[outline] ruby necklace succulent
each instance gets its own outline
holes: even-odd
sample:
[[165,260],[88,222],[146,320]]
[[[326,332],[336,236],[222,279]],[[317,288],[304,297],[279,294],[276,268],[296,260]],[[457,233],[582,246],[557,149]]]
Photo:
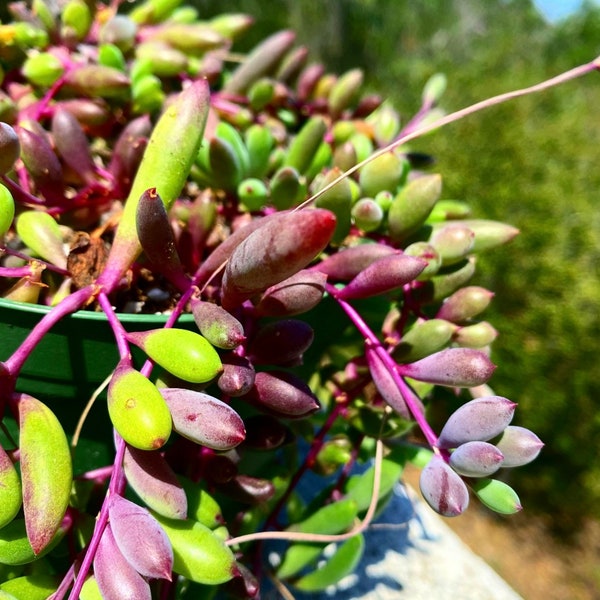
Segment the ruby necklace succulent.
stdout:
[[[0,356],[0,403],[3,419],[0,455],[0,564],[12,567],[0,590],[21,598],[50,589],[51,598],[102,598],[198,597],[200,586],[227,586],[228,593],[243,598],[256,597],[267,575],[299,590],[318,591],[340,580],[360,561],[367,526],[410,460],[421,466],[422,497],[440,514],[453,517],[466,510],[470,489],[487,507],[506,515],[522,508],[510,485],[492,477],[499,468],[514,468],[534,460],[544,444],[530,430],[510,424],[517,405],[486,387],[495,367],[488,354],[497,331],[481,318],[494,293],[471,283],[478,255],[510,241],[518,232],[508,224],[473,218],[466,203],[444,199],[441,176],[423,171],[406,144],[422,134],[499,102],[542,90],[597,69],[596,60],[536,86],[492,98],[427,124],[437,105],[445,79],[436,75],[425,87],[422,107],[402,131],[394,108],[373,96],[362,97],[362,74],[355,69],[337,77],[308,62],[306,49],[294,47],[294,33],[284,30],[263,41],[237,65],[229,63],[235,40],[252,22],[246,15],[226,14],[208,21],[178,1],[147,0],[127,14],[118,14],[119,2],[92,7],[81,0],[70,0],[61,5],[35,0],[30,7],[14,4],[15,23],[0,27],[0,63],[5,74],[0,93],[0,291],[6,299],[47,305],[48,311],[12,354]],[[22,391],[20,377],[32,352],[54,325],[78,310],[102,310],[119,355],[109,379],[105,410],[111,421],[103,442],[114,452],[114,462],[74,471],[56,399],[37,399]],[[441,388],[467,392],[470,398],[435,433],[427,409]],[[133,306],[166,313],[164,327],[126,332],[119,313]],[[335,476],[323,483],[321,506],[304,503],[295,492],[306,471]],[[269,565],[256,541],[279,538],[289,542],[277,569]],[[353,466],[372,457],[375,442],[376,464],[362,475],[352,475]],[[197,331],[188,331],[177,321],[184,311],[192,314]],[[334,554],[321,555],[325,543],[338,542]],[[77,431],[76,460],[86,444]]]

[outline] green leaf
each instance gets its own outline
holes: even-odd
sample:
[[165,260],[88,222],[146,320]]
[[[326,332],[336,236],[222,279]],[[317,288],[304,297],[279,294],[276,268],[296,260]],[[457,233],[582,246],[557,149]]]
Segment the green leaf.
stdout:
[[[360,475],[354,475],[348,481],[346,487],[347,491],[345,498],[356,502],[359,513],[360,512],[367,510],[370,505],[374,482],[375,467],[373,466]],[[397,456],[391,455],[383,459],[381,467],[381,474],[379,495],[378,500],[385,498],[392,490],[395,484],[401,477],[404,467],[404,457],[397,453]]]
[[23,507],[28,538],[35,554],[39,554],[51,541],[60,526],[69,502],[72,480],[72,465],[69,445],[61,424],[51,410],[39,400],[25,394],[21,394],[18,403],[20,426],[21,469],[23,493]]
[[[341,533],[348,530],[353,525],[358,512],[358,506],[354,499],[342,499],[342,500],[322,507],[304,520],[288,527],[286,531],[330,535]],[[282,578],[288,578],[297,573],[306,566],[317,559],[324,547],[325,543],[315,543],[304,542],[292,544],[288,549],[277,572],[278,576]]]
[[177,520],[167,519],[153,512],[153,515],[160,523],[172,544],[174,555],[173,571],[197,583],[216,585],[229,581],[237,572],[235,558],[229,547],[207,527],[198,522],[191,520]]
[[481,479],[473,480],[470,484],[473,490],[481,502],[490,509],[501,514],[513,514],[520,511],[522,508],[519,497],[516,493],[508,484],[496,479],[491,479],[483,478]]
[[43,574],[33,574],[15,578],[0,584],[0,591],[5,592],[12,595],[20,600],[46,600],[56,589],[58,582],[54,576]]
[[306,592],[315,592],[324,590],[328,587],[336,584],[346,576],[354,571],[362,556],[364,549],[364,536],[360,534],[349,539],[339,546],[335,553],[331,556],[323,566],[316,570],[304,576],[294,583],[295,587]]
[[157,329],[149,331],[129,334],[129,340],[136,344],[154,361],[172,374],[179,378],[192,383],[203,383],[209,381],[221,372],[222,364],[219,355],[212,345],[201,335],[191,331],[180,329]]
[[127,443],[142,450],[154,450],[164,445],[170,435],[172,427],[172,421],[170,412],[164,399],[154,384],[139,372],[129,366],[123,365],[116,368],[108,389],[108,409],[110,418],[116,430]]
[[0,445],[0,529],[7,524],[16,516],[21,506],[21,483],[17,471],[5,450]]

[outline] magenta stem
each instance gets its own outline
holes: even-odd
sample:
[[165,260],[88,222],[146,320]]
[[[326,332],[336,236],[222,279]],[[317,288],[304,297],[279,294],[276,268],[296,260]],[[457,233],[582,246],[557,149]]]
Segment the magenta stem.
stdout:
[[15,278],[27,277],[32,275],[32,271],[30,266],[24,266],[22,267],[17,267],[13,268],[7,267],[0,267],[0,277]]
[[326,289],[331,294],[348,316],[365,340],[365,343],[373,348],[383,363],[393,379],[401,394],[407,406],[425,437],[431,447],[435,448],[437,441],[437,436],[430,426],[419,406],[419,401],[414,393],[399,374],[397,370],[397,366],[393,359],[357,311],[347,302],[336,297],[336,287],[327,284]]
[[102,309],[105,314],[114,334],[121,361],[125,361],[131,364],[132,358],[129,346],[127,342],[127,333],[120,321],[119,321],[111,304],[105,292],[101,292],[98,296],[98,301]]
[[25,362],[35,348],[54,325],[64,317],[82,308],[93,296],[96,293],[97,289],[94,285],[90,285],[75,292],[63,300],[49,312],[39,321],[16,351],[6,360],[5,365],[11,376],[16,379]]
[[120,437],[117,443],[117,450],[114,462],[114,466],[110,481],[108,494],[105,498],[98,516],[92,537],[86,551],[68,600],[78,600],[87,575],[92,566],[96,551],[105,528],[108,521],[108,509],[111,495],[115,494],[121,495],[124,485],[124,478],[122,465],[125,449],[125,443]]

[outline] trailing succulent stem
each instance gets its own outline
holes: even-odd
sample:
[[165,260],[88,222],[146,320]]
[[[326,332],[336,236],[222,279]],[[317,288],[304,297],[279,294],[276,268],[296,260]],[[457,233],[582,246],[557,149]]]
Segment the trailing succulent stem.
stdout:
[[[0,92],[0,291],[4,301],[46,305],[46,313],[0,365],[0,568],[0,592],[16,597],[105,598],[198,597],[209,586],[224,586],[233,597],[256,598],[267,575],[303,591],[318,591],[336,583],[358,564],[364,547],[363,534],[376,511],[384,506],[407,461],[420,465],[422,497],[442,516],[459,516],[467,507],[471,492],[492,510],[506,515],[522,509],[515,491],[494,474],[535,460],[543,445],[533,432],[511,424],[516,404],[487,387],[495,368],[489,352],[497,331],[482,316],[494,293],[471,283],[479,255],[508,243],[519,231],[507,224],[473,217],[466,202],[444,199],[442,176],[425,171],[407,144],[417,137],[494,104],[545,89],[596,69],[596,60],[536,86],[492,98],[432,122],[446,79],[439,74],[426,84],[421,107],[402,131],[396,110],[376,96],[361,97],[362,73],[354,69],[338,77],[307,61],[306,48],[295,48],[293,32],[279,32],[259,44],[238,64],[229,63],[235,42],[253,19],[232,13],[204,21],[196,10],[174,1],[146,0],[126,15],[118,13],[118,4],[34,1],[30,7],[14,4],[15,23],[0,26],[0,65],[5,75]],[[29,358],[55,325],[78,310],[81,317],[95,310],[103,312],[117,348],[105,394],[97,392],[110,423],[101,442],[115,456],[112,464],[94,464],[84,457],[88,438],[79,425],[69,451],[63,400],[34,398],[24,388]],[[432,424],[432,399],[445,399],[444,388],[466,399],[442,424]],[[323,476],[319,505],[299,497],[297,485],[308,470]],[[164,321],[137,332],[126,329],[123,312],[164,313]],[[269,564],[263,543],[274,538],[289,542],[278,565]],[[374,457],[375,464],[358,476],[353,467]],[[67,410],[84,411],[85,398],[76,398]],[[322,552],[330,541],[337,544],[334,554]]]

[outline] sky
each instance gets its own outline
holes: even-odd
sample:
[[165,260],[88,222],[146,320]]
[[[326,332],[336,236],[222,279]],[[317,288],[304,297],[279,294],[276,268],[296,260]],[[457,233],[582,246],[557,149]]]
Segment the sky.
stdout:
[[583,4],[583,0],[534,0],[534,3],[538,9],[546,18],[549,22],[554,22],[576,11]]

